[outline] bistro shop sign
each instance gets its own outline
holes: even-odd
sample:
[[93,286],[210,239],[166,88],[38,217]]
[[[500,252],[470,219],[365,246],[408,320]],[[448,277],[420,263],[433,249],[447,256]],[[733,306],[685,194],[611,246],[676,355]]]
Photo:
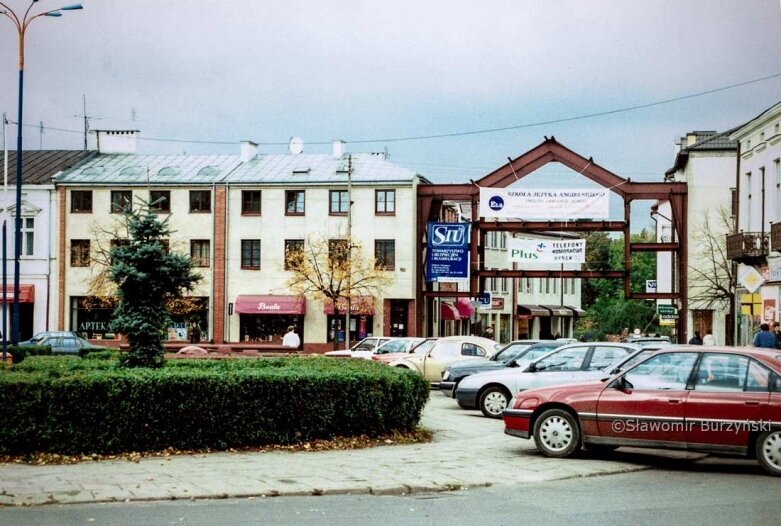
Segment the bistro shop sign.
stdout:
[[609,218],[609,194],[607,189],[588,190],[584,189],[514,189],[484,188],[480,187],[480,199],[479,216],[486,218],[508,218],[556,220],[593,219],[604,220]]

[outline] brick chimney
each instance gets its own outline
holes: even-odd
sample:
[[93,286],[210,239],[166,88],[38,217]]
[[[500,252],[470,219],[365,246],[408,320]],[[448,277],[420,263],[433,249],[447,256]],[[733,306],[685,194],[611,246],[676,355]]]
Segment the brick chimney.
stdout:
[[110,154],[135,154],[137,149],[137,134],[141,132],[137,130],[92,130],[96,134],[97,142],[97,149],[99,153]]

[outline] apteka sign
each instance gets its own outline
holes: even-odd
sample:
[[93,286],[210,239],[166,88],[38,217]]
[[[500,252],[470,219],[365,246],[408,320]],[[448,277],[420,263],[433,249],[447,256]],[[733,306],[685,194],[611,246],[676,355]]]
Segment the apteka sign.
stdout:
[[588,190],[584,189],[514,189],[484,188],[480,187],[480,199],[479,216],[487,218],[509,218],[554,220],[597,219],[609,219],[609,192],[605,189]]
[[516,238],[508,238],[508,247],[509,261],[521,263],[585,263],[585,256],[586,240],[547,240]]
[[426,281],[442,282],[458,280],[469,277],[469,225],[465,223],[439,223],[429,222],[427,226],[426,269]]

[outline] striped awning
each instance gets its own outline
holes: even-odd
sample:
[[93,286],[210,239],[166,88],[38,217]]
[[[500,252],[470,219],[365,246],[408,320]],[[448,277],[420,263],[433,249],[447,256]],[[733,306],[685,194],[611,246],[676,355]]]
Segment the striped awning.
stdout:
[[551,317],[551,312],[547,309],[538,305],[518,305],[516,313],[520,315],[528,315],[540,317]]
[[[30,284],[19,284],[19,303],[34,303],[35,293],[34,285]],[[10,304],[14,302],[14,285],[9,284],[5,290],[5,301]],[[0,302],[2,302],[2,294],[0,294]],[[0,285],[0,293],[2,293],[2,288]]]
[[541,306],[551,311],[552,316],[565,317],[572,317],[574,314],[572,310],[564,306],[552,305],[543,305]]

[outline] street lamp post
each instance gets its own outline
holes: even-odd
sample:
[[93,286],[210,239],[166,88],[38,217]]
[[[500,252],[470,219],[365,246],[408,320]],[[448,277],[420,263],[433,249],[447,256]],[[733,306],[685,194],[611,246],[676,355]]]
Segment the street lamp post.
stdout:
[[24,53],[25,34],[27,29],[32,21],[42,16],[55,17],[62,17],[62,11],[78,10],[82,8],[81,4],[68,5],[55,9],[38,13],[31,13],[32,8],[39,0],[33,0],[30,4],[22,17],[20,17],[4,3],[0,1],[0,13],[12,21],[17,30],[18,36],[18,50],[19,54],[18,67],[18,101],[16,171],[15,233],[14,266],[14,288],[11,342],[15,345],[19,340],[19,319],[20,315],[19,302],[20,274],[20,261],[22,240],[21,233],[22,157],[23,101]]

